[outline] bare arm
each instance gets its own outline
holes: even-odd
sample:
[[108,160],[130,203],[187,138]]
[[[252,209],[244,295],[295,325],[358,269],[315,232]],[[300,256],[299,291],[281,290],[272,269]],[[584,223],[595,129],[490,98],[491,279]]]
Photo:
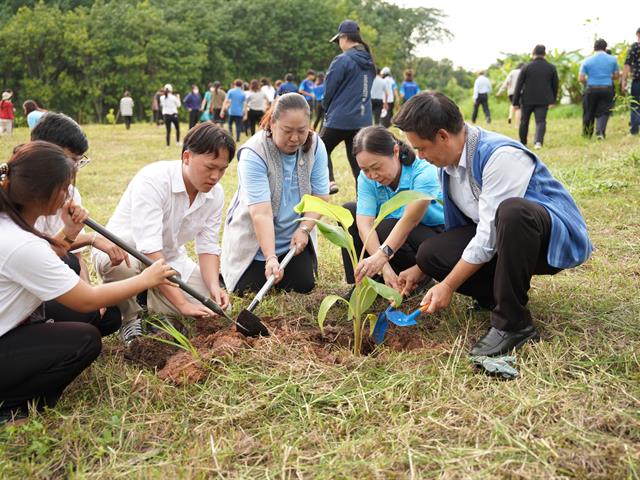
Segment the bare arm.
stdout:
[[229,304],[229,299],[227,293],[220,287],[220,256],[213,254],[201,254],[198,256],[201,276],[213,300],[220,305],[222,309],[226,309]]
[[621,77],[621,88],[624,92],[625,91],[627,86],[627,79],[630,73],[630,65],[625,64],[623,68],[623,71]]

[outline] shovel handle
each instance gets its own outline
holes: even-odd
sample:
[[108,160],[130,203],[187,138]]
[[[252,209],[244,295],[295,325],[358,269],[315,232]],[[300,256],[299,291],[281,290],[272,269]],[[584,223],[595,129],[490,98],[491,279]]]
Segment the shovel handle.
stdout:
[[419,311],[422,313],[426,313],[430,305],[430,303],[427,303],[419,308]]
[[[273,273],[267,280],[266,282],[256,295],[255,297],[247,309],[247,310],[251,312],[263,298],[273,285],[276,277]],[[288,252],[280,264],[280,270],[284,269],[288,264],[296,253],[298,245],[294,245]]]

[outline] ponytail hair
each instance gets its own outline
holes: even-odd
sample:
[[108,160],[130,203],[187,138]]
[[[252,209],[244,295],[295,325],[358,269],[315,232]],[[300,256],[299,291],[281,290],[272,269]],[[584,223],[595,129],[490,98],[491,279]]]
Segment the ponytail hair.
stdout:
[[349,41],[356,43],[361,44],[371,57],[372,61],[374,64],[374,73],[375,71],[375,62],[374,57],[372,51],[370,47],[362,38],[359,32],[352,33],[348,33],[340,34],[345,36]]
[[45,141],[33,141],[16,147],[10,160],[6,163],[0,164],[0,212],[5,214],[17,225],[24,230],[46,240],[60,256],[67,253],[64,245],[58,241],[49,237],[38,231],[22,218],[22,211],[25,205],[35,203],[45,205],[53,205],[61,189],[67,189],[75,181],[76,167],[74,162],[66,156],[61,147]]
[[[311,119],[311,113],[309,105],[306,99],[298,93],[292,92],[277,97],[265,113],[260,123],[260,127],[265,131],[268,137],[272,137],[271,126],[271,121],[277,121],[284,112],[292,110],[304,110],[308,118]],[[303,152],[308,152],[312,144],[314,131],[310,127],[307,138],[303,146]]]
[[412,147],[402,140],[398,139],[394,134],[385,128],[380,126],[369,126],[360,130],[354,138],[353,145],[353,155],[355,156],[364,151],[377,155],[393,157],[394,153],[394,148],[397,144],[399,148],[399,159],[402,165],[409,166],[416,160],[416,156]]

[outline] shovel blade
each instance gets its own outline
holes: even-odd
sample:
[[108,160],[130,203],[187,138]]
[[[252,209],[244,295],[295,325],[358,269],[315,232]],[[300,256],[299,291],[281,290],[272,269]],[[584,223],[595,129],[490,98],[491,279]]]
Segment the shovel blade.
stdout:
[[388,328],[388,323],[387,318],[385,312],[379,314],[374,329],[372,337],[375,344],[383,344],[385,335]]
[[401,327],[410,326],[416,325],[417,323],[414,316],[405,314],[405,313],[398,310],[391,310],[386,315],[388,320],[394,324]]
[[268,329],[261,321],[259,317],[244,308],[240,313],[236,322],[236,330],[248,337],[266,336],[270,336]]

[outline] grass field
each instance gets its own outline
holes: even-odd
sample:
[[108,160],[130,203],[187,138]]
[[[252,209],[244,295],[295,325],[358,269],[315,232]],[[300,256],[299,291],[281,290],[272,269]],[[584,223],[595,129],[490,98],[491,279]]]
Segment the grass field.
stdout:
[[[206,380],[196,385],[176,387],[106,351],[68,390],[57,407],[18,426],[0,427],[0,478],[377,478],[594,478],[611,479],[640,478],[640,139],[627,135],[626,116],[616,115],[605,142],[582,140],[579,119],[553,119],[549,121],[546,146],[539,154],[573,194],[586,217],[596,251],[585,265],[552,277],[534,278],[530,306],[544,341],[521,350],[517,360],[521,378],[507,383],[473,372],[466,358],[469,347],[488,327],[488,314],[468,313],[469,300],[457,295],[450,310],[425,320],[415,332],[432,340],[433,348],[399,353],[385,350],[369,357],[354,358],[345,350],[343,363],[328,365],[299,347],[271,338],[233,358],[215,362]],[[130,178],[141,166],[159,159],[178,158],[179,147],[164,147],[164,129],[136,123],[129,132],[122,126],[87,126],[92,162],[77,178],[86,205],[97,220],[105,223]],[[256,313],[304,318],[312,326],[322,295],[344,290],[338,248],[322,241],[319,286],[310,296],[274,294]],[[341,146],[335,156],[341,190],[335,202],[353,199],[354,187]],[[14,145],[27,139],[26,129],[18,129],[12,139],[0,138],[0,155],[6,159]],[[236,188],[235,163],[223,181],[228,201]],[[497,116],[492,127],[516,138],[516,129]],[[337,309],[328,323],[345,323]]]

